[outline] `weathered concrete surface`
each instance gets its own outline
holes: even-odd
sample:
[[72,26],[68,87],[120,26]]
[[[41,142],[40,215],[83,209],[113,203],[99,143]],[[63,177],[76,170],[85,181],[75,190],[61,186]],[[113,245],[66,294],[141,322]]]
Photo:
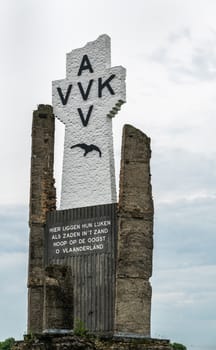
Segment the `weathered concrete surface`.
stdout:
[[[98,37],[95,41],[89,42],[83,47],[73,50],[67,54],[66,73],[66,79],[53,81],[52,96],[53,94],[53,109],[56,117],[65,124],[65,135],[63,165],[61,201],[60,208],[67,209],[92,206],[104,204],[116,203],[117,199],[116,193],[114,161],[112,127],[112,119],[120,109],[121,105],[126,101],[126,97],[125,78],[126,72],[124,68],[120,66],[116,67],[111,67],[111,56],[110,37],[104,34]],[[93,144],[100,149],[101,155],[95,150],[89,152],[84,156],[84,150],[79,147],[71,148],[72,146],[84,143],[91,146]],[[113,94],[105,84],[101,95],[100,90],[99,80],[103,83],[111,77],[110,85],[107,86],[112,88]],[[92,70],[87,68],[86,63],[82,64],[84,57],[89,58],[89,64],[91,64]],[[86,97],[82,95],[78,83],[83,87]],[[82,120],[78,111],[82,111],[84,120]],[[64,97],[64,102],[60,96],[59,91],[61,91]],[[84,65],[86,69],[81,69]]]
[[106,338],[106,339],[90,337],[81,337],[70,335],[41,335],[37,336],[33,336],[32,338],[28,338],[23,342],[16,342],[12,350],[172,350],[169,340],[153,339],[148,338],[144,339],[126,338]]
[[48,105],[39,105],[37,110],[33,112],[32,135],[31,177],[30,184],[30,208],[29,224],[30,228],[29,247],[28,298],[28,332],[38,332],[42,331],[44,289],[43,285],[44,281],[44,227],[46,219],[46,212],[56,209],[56,194],[54,184],[53,172],[54,152],[54,119],[52,107]]
[[46,330],[54,330],[58,329],[62,330],[73,329],[73,293],[72,274],[70,266],[55,265],[51,265],[45,268],[44,293],[44,306],[43,329]]
[[149,280],[152,274],[153,227],[153,208],[152,191],[150,177],[150,159],[151,155],[150,144],[150,139],[139,130],[129,125],[125,125],[123,131],[121,162],[119,203],[118,220],[118,254],[117,258],[116,291],[115,328],[115,333],[135,333],[150,336],[151,308],[151,287]]
[[117,283],[116,313],[116,327],[115,329],[116,333],[150,335],[150,324],[151,302],[151,287],[150,283],[142,278],[131,278],[127,276],[118,276]]

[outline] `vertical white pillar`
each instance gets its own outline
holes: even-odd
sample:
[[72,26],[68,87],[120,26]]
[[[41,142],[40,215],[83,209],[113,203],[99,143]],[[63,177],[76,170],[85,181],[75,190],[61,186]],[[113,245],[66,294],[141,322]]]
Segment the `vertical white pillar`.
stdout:
[[126,99],[125,94],[125,78],[126,72],[124,68],[120,66],[116,67],[111,67],[110,52],[110,38],[106,35],[101,35],[97,40],[88,43],[82,48],[74,50],[67,54],[66,79],[54,81],[52,85],[53,105],[54,115],[65,124],[65,135],[63,165],[61,200],[61,209],[65,209],[112,203],[117,202],[116,193],[113,146],[112,125],[112,118],[118,111]]

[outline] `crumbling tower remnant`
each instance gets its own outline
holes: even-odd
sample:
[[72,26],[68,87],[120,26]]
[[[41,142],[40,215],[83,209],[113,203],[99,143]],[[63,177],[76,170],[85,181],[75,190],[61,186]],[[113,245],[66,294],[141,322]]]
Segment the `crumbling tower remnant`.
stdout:
[[28,332],[38,333],[42,331],[43,306],[44,298],[44,229],[46,221],[46,215],[48,211],[56,210],[56,193],[54,185],[53,171],[54,155],[54,119],[52,106],[46,105],[39,105],[37,110],[33,111],[32,136],[31,174],[30,187],[30,207],[29,224],[30,228],[29,249],[29,262],[28,285]]
[[115,329],[116,333],[131,334],[138,334],[146,336],[150,336],[151,307],[151,286],[149,280],[152,274],[153,227],[153,217],[154,211],[153,207],[150,167],[151,150],[150,147],[150,138],[139,130],[129,125],[125,125],[123,132],[121,161],[120,180],[119,206],[118,219],[118,238],[116,284],[116,294]]

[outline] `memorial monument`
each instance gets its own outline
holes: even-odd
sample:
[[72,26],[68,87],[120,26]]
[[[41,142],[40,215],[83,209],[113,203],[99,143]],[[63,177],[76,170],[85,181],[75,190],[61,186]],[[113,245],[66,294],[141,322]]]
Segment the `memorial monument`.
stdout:
[[122,67],[111,67],[111,62],[110,39],[107,35],[102,35],[96,40],[89,43],[81,49],[77,49],[67,54],[66,71],[66,79],[54,81],[52,85],[53,107],[54,115],[65,124],[65,136],[62,181],[61,204],[61,209],[67,209],[92,206],[117,202],[115,181],[113,143],[112,130],[112,119],[126,100],[125,83],[125,69]]
[[[149,137],[132,126],[126,124],[123,129],[119,195],[117,202],[115,178],[112,127],[112,119],[126,100],[125,76],[126,72],[124,67],[111,67],[110,37],[101,34],[98,39],[67,54],[66,79],[52,81],[52,105],[39,105],[37,110],[33,112],[30,206],[30,228],[28,290],[28,334],[41,334],[41,338],[53,335],[52,341],[52,348],[71,348],[73,341],[72,335],[78,321],[91,335],[113,339],[112,349],[118,348],[121,338],[123,349],[130,349],[135,338],[140,340],[139,349],[147,349],[151,344],[151,349],[170,349],[168,341],[150,339],[151,317],[151,286],[149,281],[152,271],[153,227],[153,206],[150,169],[151,150]],[[53,173],[55,117],[65,124],[65,133],[60,210],[56,210],[56,196]],[[67,338],[67,346],[60,345],[65,341],[53,338],[61,335]],[[108,345],[100,347],[94,343],[95,348],[109,349]],[[40,349],[46,347],[43,340]],[[133,349],[138,349],[135,341]]]

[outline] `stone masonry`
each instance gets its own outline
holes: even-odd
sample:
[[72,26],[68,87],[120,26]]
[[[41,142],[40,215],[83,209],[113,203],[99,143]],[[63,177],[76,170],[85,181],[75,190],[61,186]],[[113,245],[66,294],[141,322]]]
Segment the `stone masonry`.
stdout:
[[129,125],[125,125],[123,132],[121,163],[119,204],[118,221],[118,251],[116,281],[116,296],[115,329],[115,333],[131,334],[135,333],[146,336],[150,336],[151,292],[151,287],[149,280],[152,274],[153,227],[153,208],[152,191],[150,177],[150,159],[151,155],[150,144],[150,139],[140,131]]
[[54,265],[50,265],[45,268],[44,291],[44,305],[43,326],[43,330],[47,332],[55,330],[69,330],[73,329],[73,295],[72,272],[70,266]]
[[29,247],[29,263],[28,286],[28,332],[42,332],[42,327],[44,292],[44,228],[46,220],[46,212],[56,209],[56,193],[54,185],[53,171],[54,151],[54,119],[52,106],[47,105],[39,105],[37,110],[33,113],[32,136],[31,176],[30,185],[30,211],[29,224],[30,228]]
[[13,350],[174,350],[169,341],[170,340],[162,339],[141,338],[139,339],[135,338],[113,337],[104,338],[100,337],[86,336],[62,335],[48,334],[44,334],[42,335],[26,336],[24,342],[16,342],[14,346],[13,345]]

